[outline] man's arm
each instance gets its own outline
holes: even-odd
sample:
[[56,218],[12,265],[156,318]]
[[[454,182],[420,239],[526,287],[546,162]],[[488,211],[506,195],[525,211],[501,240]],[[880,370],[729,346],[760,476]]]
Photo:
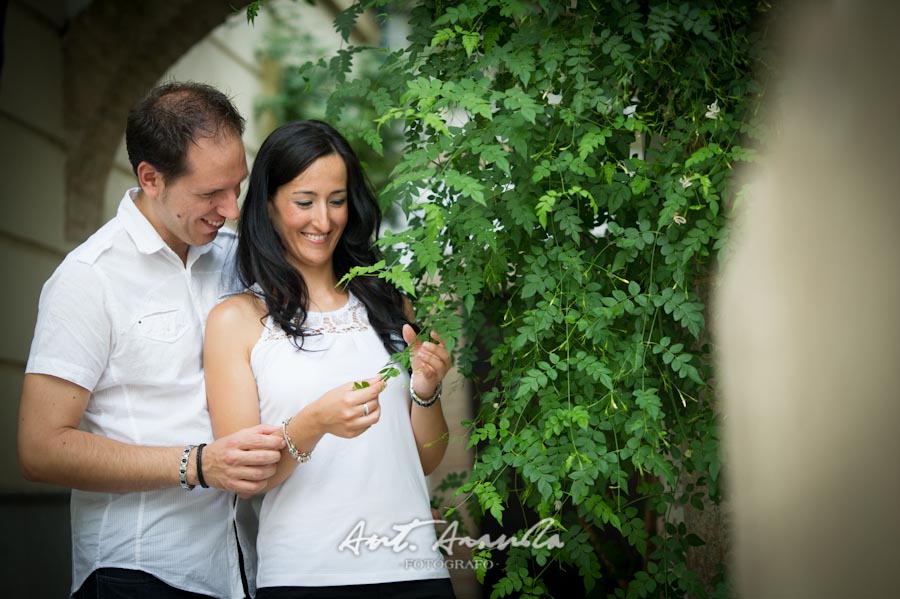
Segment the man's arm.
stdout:
[[[90,391],[63,379],[43,374],[28,374],[25,378],[19,412],[18,446],[20,466],[26,479],[88,491],[121,493],[151,490],[179,486],[179,465],[184,447],[154,447],[131,445],[79,430],[78,426],[90,398]],[[209,444],[203,451],[203,474],[207,485],[240,493],[258,492],[273,473],[284,443],[280,436],[268,434],[278,427],[260,425],[249,429],[242,430]],[[190,484],[197,484],[196,462],[193,450],[188,465],[187,479]],[[186,443],[198,442],[187,438]]]

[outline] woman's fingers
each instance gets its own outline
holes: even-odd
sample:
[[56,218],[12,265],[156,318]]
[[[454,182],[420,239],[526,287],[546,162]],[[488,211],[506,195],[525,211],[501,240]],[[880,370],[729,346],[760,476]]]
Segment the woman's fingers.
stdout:
[[429,379],[440,375],[443,369],[443,365],[439,357],[433,353],[429,352],[422,352],[419,357],[417,366],[415,370],[420,372]]
[[376,398],[365,403],[357,407],[357,413],[349,419],[346,425],[346,435],[341,435],[350,438],[360,435],[366,431],[380,419],[381,412],[380,403]]
[[318,413],[322,414],[322,422],[326,432],[345,438],[351,438],[363,433],[380,418],[379,394],[384,390],[386,383],[380,374],[368,379],[352,381],[336,387],[320,398],[321,406]]
[[[416,349],[414,353],[415,359],[414,370],[421,370],[426,377],[432,377],[443,378],[450,366],[450,357],[442,340],[438,343],[426,342]],[[434,331],[432,333],[433,338],[440,339]]]
[[415,331],[412,326],[408,324],[404,324],[401,331],[402,336],[407,345],[413,345],[417,343],[417,339]]
[[449,369],[451,362],[449,354],[446,349],[446,344],[437,331],[433,329],[428,334],[433,341],[422,342],[418,339],[412,327],[407,324],[402,326],[402,335],[404,340],[411,349],[411,364],[414,370],[421,370],[424,376],[442,378]]
[[366,404],[369,408],[368,412],[361,417],[361,423],[366,429],[379,421],[381,413],[380,403],[377,399]]

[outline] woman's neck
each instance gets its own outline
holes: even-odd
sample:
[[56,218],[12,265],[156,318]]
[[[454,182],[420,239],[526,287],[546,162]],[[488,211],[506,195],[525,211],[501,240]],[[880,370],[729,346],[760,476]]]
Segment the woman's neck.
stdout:
[[335,310],[346,304],[347,291],[337,287],[337,279],[332,268],[329,264],[326,268],[312,268],[306,267],[299,270],[306,284],[309,296],[308,309],[317,312],[326,312]]

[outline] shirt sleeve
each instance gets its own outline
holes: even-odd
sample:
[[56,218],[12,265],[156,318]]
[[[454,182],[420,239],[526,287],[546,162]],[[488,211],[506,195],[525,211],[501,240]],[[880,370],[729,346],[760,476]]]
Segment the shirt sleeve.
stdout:
[[112,326],[101,278],[90,265],[76,260],[66,260],[45,284],[40,297],[36,327],[25,373],[46,374],[67,380],[93,392],[107,364],[112,344]]

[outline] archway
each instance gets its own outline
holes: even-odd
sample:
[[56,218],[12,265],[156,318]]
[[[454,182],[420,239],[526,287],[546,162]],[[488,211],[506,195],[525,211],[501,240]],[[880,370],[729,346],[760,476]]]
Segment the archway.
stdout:
[[214,0],[149,0],[124,4],[115,0],[95,0],[73,18],[63,38],[64,68],[64,120],[68,142],[66,171],[65,236],[68,241],[81,242],[102,224],[104,185],[121,137],[122,126],[133,103],[162,76],[172,63],[233,13],[232,4]]

